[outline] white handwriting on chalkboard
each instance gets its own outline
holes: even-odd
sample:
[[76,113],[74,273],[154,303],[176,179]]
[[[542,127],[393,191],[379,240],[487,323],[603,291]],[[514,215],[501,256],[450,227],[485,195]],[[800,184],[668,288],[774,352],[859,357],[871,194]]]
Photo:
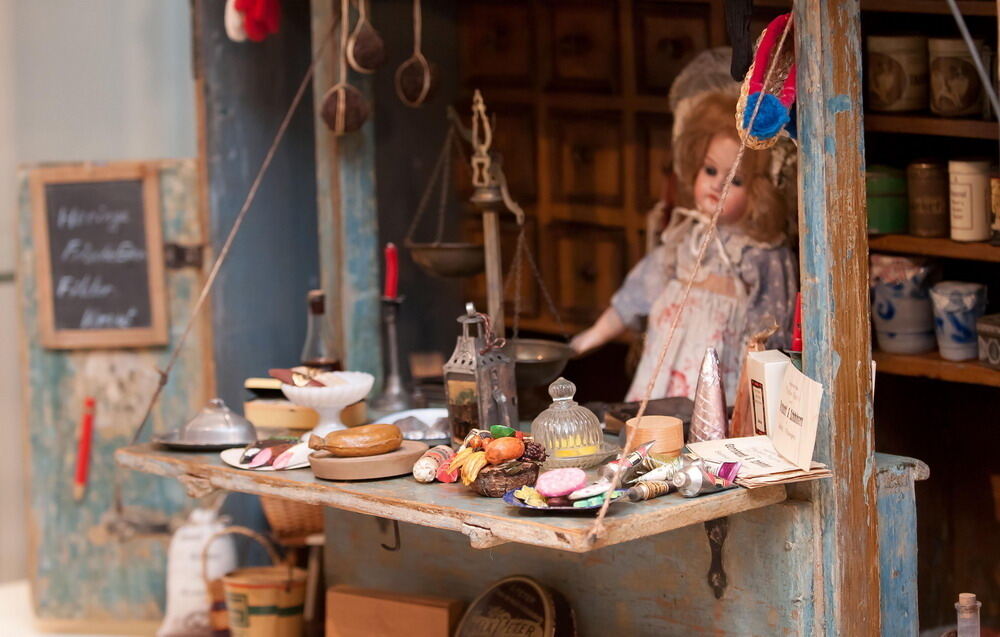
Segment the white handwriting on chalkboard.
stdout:
[[88,308],[84,311],[80,323],[80,329],[121,329],[130,328],[138,312],[137,308],[133,307],[122,313],[110,313]]
[[87,275],[78,278],[70,275],[64,275],[59,278],[56,288],[56,298],[95,299],[105,298],[115,293],[115,287],[103,281],[100,275],[93,276]]
[[69,240],[60,254],[60,261],[65,262],[80,263],[90,265],[103,263],[108,264],[121,264],[144,261],[146,257],[145,250],[136,246],[132,241],[126,240],[114,245],[106,244],[97,249],[91,243],[78,238],[74,238]]
[[120,209],[110,209],[102,204],[96,209],[83,209],[76,207],[60,207],[57,212],[56,222],[58,228],[74,230],[84,226],[104,225],[109,233],[117,233],[121,225],[129,223],[130,219],[130,214],[128,210]]

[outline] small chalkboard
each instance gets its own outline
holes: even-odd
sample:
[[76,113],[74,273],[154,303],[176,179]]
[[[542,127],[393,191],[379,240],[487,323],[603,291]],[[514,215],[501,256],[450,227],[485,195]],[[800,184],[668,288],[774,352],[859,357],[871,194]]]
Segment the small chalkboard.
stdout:
[[168,339],[163,256],[159,208],[159,188],[156,167],[138,161],[101,165],[83,164],[35,169],[30,176],[33,207],[41,338],[43,346],[54,348],[131,347],[167,344]]

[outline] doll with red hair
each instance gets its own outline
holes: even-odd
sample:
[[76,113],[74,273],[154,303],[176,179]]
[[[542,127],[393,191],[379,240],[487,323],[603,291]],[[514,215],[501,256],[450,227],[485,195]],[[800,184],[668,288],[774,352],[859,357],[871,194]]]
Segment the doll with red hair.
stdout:
[[[715,234],[708,246],[651,397],[694,396],[700,365],[708,347],[717,349],[728,399],[731,403],[749,336],[776,322],[780,328],[767,344],[772,347],[787,347],[797,286],[797,267],[787,239],[789,205],[777,181],[781,178],[779,150],[747,150],[724,203]],[[642,355],[626,400],[642,400],[675,314],[679,311],[684,289],[694,270],[700,248],[723,193],[724,183],[739,153],[740,141],[735,119],[737,99],[731,92],[713,91],[694,97],[679,116],[673,151],[678,205],[671,211],[670,222],[661,235],[661,243],[634,267],[606,310],[594,325],[577,335],[570,344],[580,354],[608,342],[628,328],[638,328],[642,316],[648,317]]]

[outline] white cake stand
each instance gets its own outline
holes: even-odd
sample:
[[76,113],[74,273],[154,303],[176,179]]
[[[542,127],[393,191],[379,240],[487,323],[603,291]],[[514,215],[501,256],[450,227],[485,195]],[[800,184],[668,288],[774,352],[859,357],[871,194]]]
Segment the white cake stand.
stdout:
[[308,440],[310,433],[322,437],[333,431],[347,429],[346,425],[341,421],[340,414],[344,408],[361,400],[371,391],[375,378],[370,374],[363,372],[330,372],[317,378],[322,383],[327,376],[335,376],[345,382],[340,384],[323,387],[304,387],[282,384],[282,391],[288,400],[298,405],[315,409],[319,415],[319,421],[312,431],[302,435],[302,440]]

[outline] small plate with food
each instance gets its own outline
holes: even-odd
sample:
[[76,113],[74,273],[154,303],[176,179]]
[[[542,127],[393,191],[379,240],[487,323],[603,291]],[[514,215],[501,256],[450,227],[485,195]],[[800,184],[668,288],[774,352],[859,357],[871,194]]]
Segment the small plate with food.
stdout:
[[305,442],[298,442],[298,438],[282,438],[278,437],[254,442],[245,447],[228,449],[221,452],[220,457],[225,463],[240,469],[264,471],[288,470],[309,467],[308,457],[311,450]]
[[323,437],[313,435],[308,444],[313,451],[307,458],[317,478],[340,481],[385,478],[411,473],[414,462],[428,449],[428,445],[419,441],[404,440],[400,428],[389,424],[372,424],[331,432]]

